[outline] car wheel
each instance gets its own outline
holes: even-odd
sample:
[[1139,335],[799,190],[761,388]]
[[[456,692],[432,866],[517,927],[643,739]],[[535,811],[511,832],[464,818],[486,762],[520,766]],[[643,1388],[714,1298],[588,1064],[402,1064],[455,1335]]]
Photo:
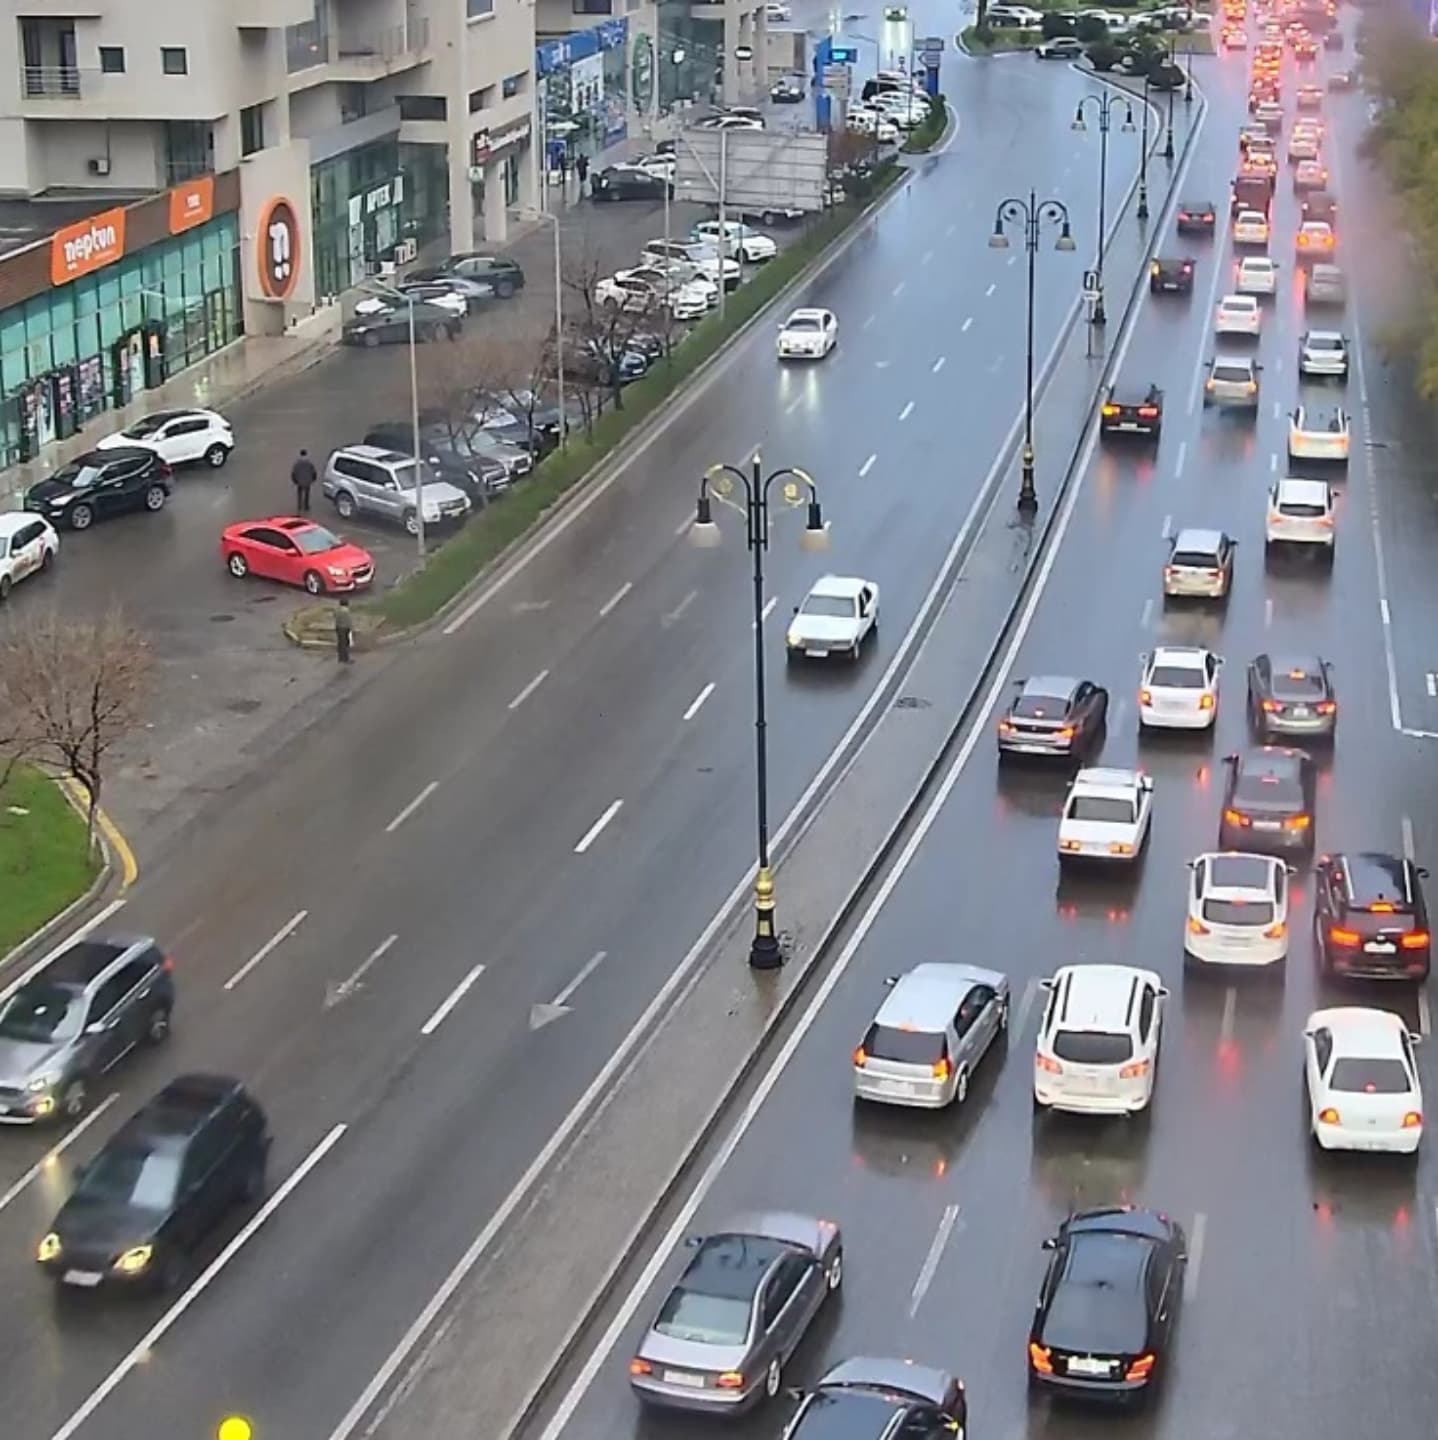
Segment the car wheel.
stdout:
[[850,662],[857,664],[861,657],[862,647],[862,640],[857,640],[850,648],[848,655]]
[[1001,1033],[1007,1032],[1010,1020],[1010,1002],[1006,998],[1000,1006],[998,1026]]
[[367,331],[363,337],[363,346],[366,348],[377,348],[381,342],[379,334],[374,331]]
[[213,469],[218,469],[224,466],[229,456],[229,447],[217,442],[207,449],[204,455],[205,462]]
[[407,533],[411,535],[417,535],[419,526],[417,512],[412,509],[405,511],[403,517],[403,526]]
[[249,569],[247,559],[241,554],[236,552],[230,554],[227,558],[227,567],[231,575],[239,580],[246,577]]
[[825,1281],[828,1292],[832,1294],[838,1292],[842,1286],[843,1276],[843,1259],[842,1250],[836,1250],[830,1259],[825,1271]]
[[306,572],[303,578],[303,586],[310,595],[317,596],[325,593],[325,584],[318,572],[311,570]]
[[68,517],[69,526],[74,530],[81,531],[88,529],[94,520],[94,511],[90,505],[82,503],[71,507]]
[[158,1006],[149,1014],[144,1033],[145,1044],[155,1047],[162,1045],[169,1037],[171,1016],[169,1008],[165,1006]]
[[144,502],[144,508],[151,513],[158,513],[163,507],[166,500],[166,493],[163,487],[159,485],[152,485],[145,491]]
[[356,508],[353,496],[348,492],[341,491],[335,496],[334,503],[336,510],[340,517],[347,520],[353,517]]
[[773,1400],[779,1394],[782,1384],[782,1365],[780,1360],[776,1355],[770,1362],[765,1374],[764,1391],[766,1398]]
[[10,576],[0,576],[0,602],[5,601],[9,597],[12,587],[12,582]]
[[42,552],[41,567],[42,573],[48,571],[51,567],[55,559],[55,552],[47,548]]
[[961,1068],[957,1074],[954,1096],[954,1100],[956,1104],[962,1105],[966,1099],[968,1091],[968,1072],[966,1068]]
[[65,1087],[60,1100],[59,1109],[62,1115],[68,1118],[76,1118],[82,1114],[86,1108],[88,1101],[87,1085],[83,1077],[76,1077]]
[[508,280],[500,280],[495,287],[495,292],[499,299],[508,299],[512,298],[515,292],[515,287],[512,281]]

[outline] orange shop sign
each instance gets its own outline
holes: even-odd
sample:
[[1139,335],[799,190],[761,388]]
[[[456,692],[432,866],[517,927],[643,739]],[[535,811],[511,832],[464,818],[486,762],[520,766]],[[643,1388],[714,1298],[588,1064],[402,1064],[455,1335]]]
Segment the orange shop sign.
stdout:
[[214,176],[205,176],[173,187],[169,193],[169,231],[172,235],[181,233],[209,221],[213,217]]
[[61,285],[97,270],[121,258],[125,251],[125,208],[117,207],[58,230],[52,237],[51,272],[52,284]]

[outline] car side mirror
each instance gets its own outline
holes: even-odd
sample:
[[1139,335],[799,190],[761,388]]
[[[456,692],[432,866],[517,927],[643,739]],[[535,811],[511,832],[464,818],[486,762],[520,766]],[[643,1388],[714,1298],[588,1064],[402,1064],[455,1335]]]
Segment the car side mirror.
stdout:
[[1415,867],[1415,872],[1419,878],[1425,879],[1429,877],[1429,870],[1425,867]]
[[1415,1032],[1409,1032],[1409,1038],[1411,1043],[1416,1046],[1423,1042],[1423,1037],[1421,1033]]
[[1315,1038],[1316,1031],[1311,1029],[1303,1031],[1304,1038],[1311,1041]]
[[1240,756],[1235,752],[1231,752],[1224,757],[1224,763],[1230,765],[1236,765]]
[[88,1035],[96,1035],[104,1033],[109,1027],[106,1021],[102,1020],[93,1023],[87,1026],[84,1033]]
[[802,1387],[793,1386],[785,1388],[785,1393],[788,1398],[797,1401],[801,1401],[805,1398],[805,1393]]
[[891,988],[897,984],[900,977],[896,975],[885,976],[883,982],[886,987]]
[[1291,877],[1297,874],[1297,868],[1292,865],[1285,865],[1284,868],[1287,875]]
[[1051,1237],[1043,1240],[1041,1248],[1046,1251],[1053,1251],[1057,1249],[1057,1241]]
[[1158,998],[1165,999],[1170,996],[1170,992],[1168,988],[1164,987],[1160,987],[1157,992]]
[[691,1234],[685,1237],[684,1245],[687,1249],[695,1249],[702,1245],[705,1237],[699,1234]]
[[795,616],[799,614],[800,608],[797,604],[793,608],[792,612]]

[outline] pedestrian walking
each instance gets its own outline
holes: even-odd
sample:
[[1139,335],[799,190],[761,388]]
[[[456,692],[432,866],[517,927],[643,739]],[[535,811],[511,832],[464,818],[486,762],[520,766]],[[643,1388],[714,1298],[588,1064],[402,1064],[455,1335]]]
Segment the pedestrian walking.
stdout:
[[342,664],[352,663],[352,618],[348,597],[341,597],[335,615],[335,631],[338,662]]
[[575,163],[575,170],[578,180],[578,184],[581,198],[584,194],[589,171],[589,161],[586,155],[580,154]]
[[297,513],[305,514],[310,512],[310,491],[316,479],[316,470],[308,455],[306,450],[302,448],[292,467],[290,477],[296,492],[296,505]]

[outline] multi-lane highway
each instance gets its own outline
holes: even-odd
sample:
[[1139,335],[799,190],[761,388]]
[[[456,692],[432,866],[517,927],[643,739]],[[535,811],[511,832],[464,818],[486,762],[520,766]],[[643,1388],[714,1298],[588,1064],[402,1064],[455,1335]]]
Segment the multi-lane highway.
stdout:
[[[249,1410],[275,1435],[326,1436],[743,874],[752,852],[750,631],[746,558],[733,523],[726,550],[701,556],[681,541],[702,470],[717,460],[799,464],[818,477],[835,548],[824,562],[800,554],[793,524],[775,527],[766,628],[776,679],[769,733],[773,810],[786,815],[860,716],[1013,424],[1021,395],[1023,268],[986,248],[996,202],[1022,184],[1069,200],[1084,249],[1090,245],[1097,144],[1068,128],[1084,79],[1062,66],[956,66],[948,91],[962,121],[957,137],[801,297],[840,315],[841,347],[822,367],[778,371],[765,324],[524,567],[413,649],[367,658],[347,701],[248,780],[227,789],[107,923],[156,934],[174,950],[180,999],[170,1048],[116,1074],[116,1095],[56,1162],[41,1159],[52,1137],[6,1133],[0,1185],[0,1276],[15,1305],[7,1314],[7,1432],[20,1436],[204,1434],[228,1404]],[[29,1256],[69,1183],[72,1168],[165,1074],[208,1068],[242,1075],[269,1108],[277,1132],[273,1195],[214,1273],[186,1292],[179,1306],[53,1307]],[[858,668],[782,674],[782,620],[823,568],[863,572],[884,586],[884,639]],[[1079,256],[1042,266],[1037,346],[1046,354],[1072,305]],[[1111,147],[1110,201],[1130,188],[1137,142]],[[531,1012],[569,989],[573,1012],[536,1032]]]
[[[1412,1438],[1428,1433],[1438,1387],[1426,1358],[1438,1341],[1434,1164],[1315,1156],[1305,1128],[1300,1033],[1308,1011],[1348,995],[1316,980],[1308,933],[1312,884],[1302,871],[1285,985],[1182,979],[1185,862],[1216,844],[1222,755],[1246,744],[1242,678],[1249,658],[1268,649],[1317,650],[1336,665],[1341,717],[1335,751],[1322,764],[1317,807],[1318,846],[1437,851],[1429,743],[1395,728],[1384,630],[1410,637],[1396,646],[1404,724],[1423,729],[1426,689],[1413,655],[1432,604],[1431,577],[1392,553],[1418,554],[1432,521],[1395,532],[1394,517],[1419,504],[1410,465],[1376,464],[1367,444],[1366,375],[1353,376],[1354,449],[1341,489],[1336,566],[1264,565],[1264,492],[1286,465],[1286,412],[1300,394],[1295,349],[1305,322],[1292,253],[1298,211],[1281,166],[1272,253],[1284,262],[1284,285],[1264,317],[1262,403],[1256,422],[1201,406],[1202,363],[1213,354],[1212,315],[1234,265],[1225,223],[1213,241],[1163,243],[1198,259],[1194,297],[1147,300],[1122,357],[1123,376],[1164,386],[1169,411],[1159,452],[1096,447],[1061,525],[1059,549],[989,696],[989,705],[900,861],[897,879],[862,916],[846,948],[662,1237],[647,1270],[633,1278],[543,1430],[545,1440],[707,1434],[684,1418],[642,1416],[626,1385],[628,1355],[683,1260],[675,1242],[740,1210],[780,1206],[838,1220],[845,1236],[844,1298],[801,1350],[786,1380],[799,1385],[848,1354],[904,1355],[966,1376],[973,1435],[1105,1435],[1114,1420],[1028,1400],[1025,1345],[1044,1260],[1039,1247],[1070,1208],[1128,1200],[1172,1212],[1189,1230],[1190,1257],[1174,1367],[1156,1404],[1124,1429],[1159,1437],[1374,1433]],[[1104,762],[1145,767],[1156,780],[1156,816],[1148,855],[1134,878],[1059,881],[1054,844],[1065,775],[995,763],[993,711],[1013,676],[1077,672],[1109,686],[1114,696]],[[1153,1114],[1136,1123],[1033,1118],[1030,1102],[1040,979],[1065,962],[1109,960],[1157,968],[1171,987]],[[1008,1041],[989,1056],[959,1114],[855,1109],[849,1059],[885,993],[883,979],[924,958],[997,965],[1010,973],[1015,1001]],[[1134,708],[1140,654],[1160,642],[1205,644],[1228,660],[1215,736],[1138,742]],[[1224,610],[1164,608],[1160,590],[1165,536],[1183,524],[1224,527],[1241,542],[1234,593]],[[1239,54],[1200,67],[1213,110],[1188,191],[1225,209],[1244,106],[1247,60]],[[1363,101],[1332,96],[1330,159],[1347,215]],[[1425,995],[1388,989],[1355,1000],[1396,1007],[1425,1034],[1431,1018]],[[1344,224],[1341,260],[1361,272],[1371,263]],[[772,1413],[738,1425],[739,1436],[777,1434]],[[1423,1083],[1438,1092],[1438,1066],[1420,1046]],[[1374,517],[1388,557],[1380,569]]]

